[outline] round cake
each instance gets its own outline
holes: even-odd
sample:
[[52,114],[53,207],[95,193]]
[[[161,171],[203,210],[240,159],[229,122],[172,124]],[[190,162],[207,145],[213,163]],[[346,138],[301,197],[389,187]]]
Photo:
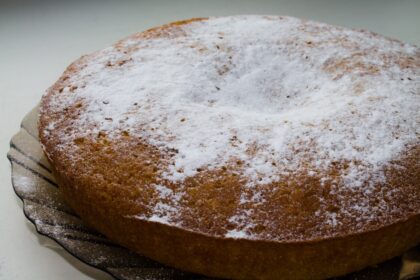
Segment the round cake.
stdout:
[[65,199],[87,224],[123,246],[170,266],[210,276],[239,279],[321,279],[345,274],[399,255],[420,242],[420,48],[362,30],[353,30],[295,18],[275,16],[233,16],[216,18],[200,18],[176,22],[135,34],[108,48],[80,58],[71,65],[43,97],[40,110],[39,133],[43,148],[51,163]]

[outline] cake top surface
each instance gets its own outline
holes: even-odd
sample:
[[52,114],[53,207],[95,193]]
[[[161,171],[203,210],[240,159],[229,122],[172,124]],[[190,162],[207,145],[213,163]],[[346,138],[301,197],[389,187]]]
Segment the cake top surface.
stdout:
[[[263,238],[277,240],[292,240],[354,232],[402,217],[418,212],[420,207],[418,152],[420,128],[420,51],[417,47],[368,32],[348,29],[289,17],[265,16],[234,16],[228,17],[190,20],[171,24],[131,36],[110,47],[82,58],[74,63],[44,97],[41,109],[40,135],[46,151],[53,163],[74,171],[80,163],[91,157],[95,159],[93,165],[105,163],[104,150],[111,150],[114,164],[122,160],[141,165],[140,170],[128,165],[131,176],[115,174],[114,183],[123,182],[135,189],[147,189],[151,196],[145,200],[133,199],[133,203],[141,205],[142,209],[125,216],[160,222],[206,233],[238,238]],[[144,175],[144,166],[153,166],[150,180],[133,181],[129,179]],[[85,164],[84,173],[91,176],[105,173]],[[99,153],[92,155],[91,145],[100,145]]]

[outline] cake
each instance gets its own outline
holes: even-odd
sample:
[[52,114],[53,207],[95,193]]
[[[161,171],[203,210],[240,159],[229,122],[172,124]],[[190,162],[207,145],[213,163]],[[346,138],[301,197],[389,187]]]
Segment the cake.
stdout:
[[279,16],[232,16],[228,17],[198,18],[175,22],[132,35],[110,47],[82,57],[71,64],[41,99],[39,127],[40,140],[66,200],[85,222],[114,241],[134,251],[170,266],[208,276],[241,279],[322,279],[346,274],[389,259],[420,243],[420,51],[418,47],[363,30],[354,30],[311,21]]

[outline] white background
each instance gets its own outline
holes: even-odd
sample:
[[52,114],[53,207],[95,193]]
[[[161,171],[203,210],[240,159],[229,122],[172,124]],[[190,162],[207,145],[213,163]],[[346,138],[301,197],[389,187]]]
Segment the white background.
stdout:
[[44,91],[59,77],[67,65],[82,55],[108,46],[117,40],[132,33],[175,20],[201,16],[243,14],[269,14],[290,15],[349,27],[364,28],[392,37],[420,45],[420,1],[371,1],[367,0],[329,1],[256,1],[216,1],[212,0],[196,1],[74,1],[34,1],[28,2],[0,0],[0,249],[0,279],[111,279],[108,275],[81,263],[61,249],[48,239],[37,234],[32,226],[23,216],[21,203],[12,190],[10,175],[10,167],[6,157],[9,141],[13,134],[18,131],[20,121],[27,112],[36,105]]

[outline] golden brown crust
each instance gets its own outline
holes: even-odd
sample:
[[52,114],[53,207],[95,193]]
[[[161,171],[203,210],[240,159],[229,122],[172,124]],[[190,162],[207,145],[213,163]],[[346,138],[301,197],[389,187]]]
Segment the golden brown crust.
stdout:
[[219,238],[165,225],[158,223],[124,217],[114,209],[110,211],[97,211],[109,205],[98,199],[93,205],[88,193],[73,188],[74,184],[57,174],[57,178],[67,202],[90,225],[97,229],[111,239],[133,250],[170,266],[211,276],[238,279],[309,279],[322,279],[335,276],[343,275],[386,260],[399,255],[420,242],[420,215],[413,216],[406,220],[375,230],[347,236],[309,242],[277,242]]
[[[396,190],[391,203],[398,210],[357,228],[354,227],[354,220],[343,220],[343,225],[338,232],[318,225],[314,213],[319,207],[319,197],[329,205],[329,211],[334,212],[340,200],[328,191],[333,187],[332,180],[320,187],[321,177],[304,175],[292,177],[285,181],[267,184],[262,188],[269,203],[260,206],[256,221],[262,223],[254,231],[274,233],[280,228],[291,229],[291,235],[279,240],[270,239],[270,234],[255,240],[225,238],[221,236],[232,227],[227,221],[238,207],[241,193],[247,195],[241,178],[232,172],[241,162],[234,162],[229,166],[211,171],[205,170],[187,179],[185,183],[185,196],[181,202],[182,227],[159,223],[135,218],[140,212],[147,216],[158,195],[151,185],[158,182],[162,166],[167,165],[175,151],[162,152],[151,146],[143,139],[136,138],[123,130],[118,142],[99,133],[95,139],[76,138],[73,142],[79,149],[79,156],[70,160],[64,151],[57,148],[61,143],[57,137],[45,134],[45,128],[60,114],[65,113],[67,119],[54,128],[58,131],[72,129],[72,121],[83,112],[83,100],[68,106],[65,112],[53,112],[50,108],[53,96],[61,93],[66,86],[70,91],[77,90],[76,86],[69,83],[68,78],[84,68],[93,54],[81,58],[68,67],[61,78],[52,86],[42,101],[39,127],[41,142],[54,169],[65,198],[73,209],[88,223],[111,239],[135,251],[166,264],[182,269],[212,276],[245,279],[318,279],[345,274],[396,256],[420,242],[420,221],[419,204],[420,190],[419,145],[407,149],[406,154],[395,161],[401,168],[390,168],[386,172],[387,188]],[[179,26],[204,19],[191,19],[162,26],[134,35],[135,39],[184,35]],[[357,67],[346,61],[340,61],[325,66],[328,70],[348,71],[347,67]],[[345,162],[338,162],[329,172],[330,177],[338,176],[339,171],[347,166]],[[131,51],[118,42],[115,47],[129,56]],[[176,191],[179,187],[175,182],[163,181],[169,188]],[[126,59],[106,66],[113,67],[125,65]],[[268,218],[273,222],[267,226],[261,222]],[[378,183],[375,188],[379,190],[384,186]],[[375,73],[375,69],[368,68],[367,72]],[[380,201],[370,201],[373,206]]]

